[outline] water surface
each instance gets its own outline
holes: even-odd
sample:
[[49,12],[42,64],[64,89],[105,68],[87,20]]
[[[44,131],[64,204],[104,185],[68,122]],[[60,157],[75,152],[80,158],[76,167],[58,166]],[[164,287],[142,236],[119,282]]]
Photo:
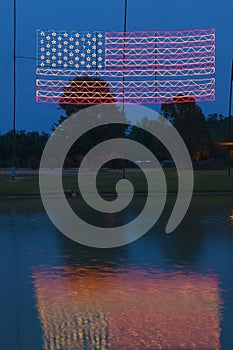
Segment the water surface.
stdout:
[[[198,350],[233,349],[233,337],[233,202],[230,196],[195,196],[186,218],[173,234],[165,235],[164,230],[168,214],[171,210],[173,199],[169,197],[167,207],[161,218],[150,232],[134,243],[123,247],[111,249],[95,249],[82,246],[63,236],[50,222],[39,200],[26,200],[0,201],[0,259],[1,297],[0,340],[2,349],[22,350],[89,350],[102,349],[121,350],[194,349]],[[143,198],[137,198],[128,212],[124,211],[120,220],[128,220],[134,216],[142,202]],[[112,221],[110,216],[101,217],[101,226],[106,221],[106,227]],[[79,200],[74,200],[72,206],[80,206]]]

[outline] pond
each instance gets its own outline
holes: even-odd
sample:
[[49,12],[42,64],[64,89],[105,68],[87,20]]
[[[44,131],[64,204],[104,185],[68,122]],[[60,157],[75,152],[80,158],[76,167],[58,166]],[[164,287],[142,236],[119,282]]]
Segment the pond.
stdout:
[[[173,234],[164,234],[164,228],[173,203],[173,197],[168,197],[166,209],[159,221],[148,233],[134,243],[114,249],[96,249],[80,245],[68,239],[57,230],[50,221],[38,199],[0,201],[0,266],[1,289],[0,339],[1,349],[14,350],[22,349],[27,350],[124,350],[193,349],[202,350],[233,349],[233,201],[231,196],[213,196],[194,196],[191,206],[184,220]],[[138,197],[130,208],[130,213],[124,211],[122,215],[132,216],[143,202],[143,198]],[[79,206],[79,199],[74,199],[73,206]]]

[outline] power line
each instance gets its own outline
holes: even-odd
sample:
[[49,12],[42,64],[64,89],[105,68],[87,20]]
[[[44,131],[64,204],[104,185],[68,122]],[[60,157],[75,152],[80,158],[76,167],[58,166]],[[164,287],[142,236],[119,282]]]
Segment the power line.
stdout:
[[24,56],[18,56],[18,55],[14,58],[19,59],[23,59],[32,60],[36,60],[37,58],[36,57]]

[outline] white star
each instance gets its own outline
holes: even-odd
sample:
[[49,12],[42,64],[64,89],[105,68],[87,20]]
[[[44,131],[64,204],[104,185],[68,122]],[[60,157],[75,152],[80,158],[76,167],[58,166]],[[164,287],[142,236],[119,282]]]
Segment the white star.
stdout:
[[72,49],[75,47],[72,45],[70,45],[69,48]]
[[98,53],[102,53],[102,49],[100,49],[99,48]]
[[45,48],[43,46],[41,49],[41,52],[44,52],[45,50]]
[[52,67],[56,67],[56,64],[54,63],[52,63]]
[[50,63],[50,60],[48,59],[47,58],[46,63]]
[[62,51],[67,52],[68,52],[68,48],[67,50],[66,48]]
[[46,66],[45,65],[43,62],[39,65],[42,67]]
[[87,66],[87,68],[91,68],[90,64],[87,64],[86,68]]
[[92,65],[96,65],[96,61],[94,61],[93,60]]
[[98,45],[101,46],[102,44],[101,40],[100,42],[99,40]]
[[77,61],[79,61],[79,57],[76,56],[75,59]]
[[64,41],[64,45],[67,45],[69,43],[66,41]]
[[76,32],[75,37],[79,37],[79,33],[77,33]]
[[66,67],[67,69],[68,65],[66,63],[63,65],[65,69]]
[[82,59],[81,64],[84,65],[85,63],[84,59],[83,61]]
[[50,52],[49,51],[45,53],[47,54],[45,55],[50,56]]
[[45,58],[44,54],[43,56],[42,54],[41,59],[44,60]]
[[59,35],[58,40],[61,41],[62,39],[61,35],[60,37]]
[[88,56],[86,60],[89,61],[92,59],[89,57]]
[[56,32],[54,32],[53,31],[52,36],[56,36]]
[[87,49],[87,53],[90,53],[92,51],[89,49]]
[[58,56],[61,57],[62,55],[62,53],[60,52],[58,52]]
[[86,44],[91,45],[91,42],[89,41],[86,42],[88,43]]
[[93,52],[92,57],[96,57],[96,53],[94,53]]
[[68,35],[65,31],[64,36],[64,37],[68,37]]
[[46,47],[49,48],[50,48],[50,44],[47,44]]
[[71,61],[70,59],[69,64],[72,65],[73,63],[72,59]]
[[90,32],[89,34],[88,32],[87,37],[90,38],[91,36]]
[[96,38],[96,37],[93,37],[92,39],[95,43],[97,39]]
[[102,34],[100,32],[98,35],[99,38],[102,38]]
[[42,31],[40,34],[41,36],[45,36],[45,32]]
[[75,51],[76,53],[80,53],[78,52],[81,50],[77,49]]
[[84,57],[85,57],[85,53],[82,53],[81,56]]
[[102,58],[100,57],[99,56],[98,61],[102,61]]
[[69,59],[67,58],[69,57],[65,56],[62,58],[66,61]]
[[44,44],[44,40],[43,39],[39,42],[42,44]]
[[81,41],[85,41],[85,38],[83,37],[82,36]]
[[79,41],[76,41],[75,44],[76,45],[78,46],[79,45]]
[[74,55],[73,52],[70,52],[69,55],[71,57],[75,56]]
[[95,50],[96,49],[96,45],[93,45],[92,48],[93,49]]
[[59,58],[58,63],[58,64],[62,64],[62,62]]
[[56,48],[52,48],[52,52],[56,52]]
[[54,46],[56,44],[56,40],[53,40],[52,43]]
[[102,68],[102,65],[100,64],[99,63],[98,68]]
[[56,60],[56,56],[53,55],[52,58],[52,60]]
[[49,40],[50,40],[50,36],[47,36],[46,39]]
[[79,65],[77,64],[74,65],[76,66],[74,67],[79,68]]
[[72,37],[70,37],[69,40],[72,41],[75,39]]

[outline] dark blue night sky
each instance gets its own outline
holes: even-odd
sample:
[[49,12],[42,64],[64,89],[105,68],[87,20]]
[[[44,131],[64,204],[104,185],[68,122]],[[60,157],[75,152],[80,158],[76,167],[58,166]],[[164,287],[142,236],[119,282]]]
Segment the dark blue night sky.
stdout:
[[[128,0],[128,16],[127,31],[142,30],[173,30],[207,28],[212,27],[216,28],[216,101],[200,104],[206,115],[216,112],[227,116],[228,108],[231,61],[233,55],[233,0],[214,1],[212,0],[180,1]],[[37,28],[54,29],[80,30],[123,31],[124,0],[108,0],[90,1],[72,0],[65,1],[57,0],[44,0],[36,1],[16,0],[17,6],[17,56],[36,57],[36,32]],[[51,126],[62,114],[56,105],[39,104],[35,102],[35,69],[36,61],[19,59],[17,61],[17,129],[49,131]],[[1,5],[0,26],[0,35],[1,49],[0,53],[1,115],[0,132],[4,133],[12,128],[13,108],[12,94],[13,90],[13,0],[4,0]],[[155,105],[154,109],[159,111],[161,105]]]

